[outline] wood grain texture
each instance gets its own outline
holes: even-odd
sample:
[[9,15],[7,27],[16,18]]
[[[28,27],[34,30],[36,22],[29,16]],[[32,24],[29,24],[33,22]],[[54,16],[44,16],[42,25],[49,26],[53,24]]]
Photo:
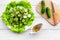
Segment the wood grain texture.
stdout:
[[59,36],[60,32],[59,30],[42,30],[36,34],[34,35],[29,34],[30,30],[25,32],[21,34],[14,33],[9,30],[0,30],[0,40],[60,40],[60,34]]
[[[51,18],[48,19],[47,17],[46,12],[43,14],[41,13],[41,1],[37,4],[37,6],[36,6],[36,10],[39,13],[39,15],[41,15],[46,21],[49,22],[51,25],[56,26],[60,22],[60,12],[59,11],[60,11],[60,8],[58,8],[58,6],[56,5],[56,3],[53,2],[54,5],[55,14],[52,12],[53,10],[51,5],[51,0],[45,0],[45,7],[48,7],[50,9],[50,15],[51,15]],[[58,10],[59,9],[59,10]]]
[[[32,9],[37,19],[34,20],[36,21],[34,21],[32,26],[36,25],[38,23],[43,23],[43,25],[41,31],[35,35],[30,35],[29,32],[30,34],[30,30],[28,30],[25,32],[21,34],[18,34],[10,31],[9,28],[7,28],[5,24],[2,22],[1,17],[0,20],[0,40],[60,40],[60,24],[59,24],[55,27],[52,26],[44,19],[37,13],[35,9],[36,5],[41,1],[39,0],[29,0],[29,1],[32,5]],[[1,16],[7,4],[13,0],[0,0],[0,16]],[[51,0],[54,1],[60,8],[60,0]]]
[[[37,4],[42,0],[32,0],[34,1],[30,0],[29,1],[32,5],[32,11],[34,12],[35,16],[37,19],[35,20],[36,22],[35,21],[33,25],[37,22],[38,24],[38,22],[43,23],[43,25],[42,29],[60,29],[60,26],[59,28],[60,24],[58,24],[58,25],[54,27],[52,26],[44,19],[37,13],[35,7],[36,9],[36,4]],[[4,11],[7,4],[13,0],[10,1],[10,0],[9,1],[7,0],[6,1],[0,0],[0,5],[1,3],[0,8],[0,17],[2,15],[3,11]],[[2,22],[1,17],[0,19],[0,27],[1,25],[0,29],[3,30],[1,29],[5,30],[5,29],[9,30],[9,28],[7,28],[5,24]],[[59,2],[58,0],[57,2]]]
[[52,13],[51,8],[52,10],[51,5],[51,4],[49,0],[47,0],[49,1],[45,0],[45,4],[46,6],[44,7],[49,7],[50,8],[51,18],[48,19],[46,13],[42,14],[41,13],[41,2],[38,3],[40,4],[37,4],[36,11],[45,19],[51,24],[54,25],[54,22]]

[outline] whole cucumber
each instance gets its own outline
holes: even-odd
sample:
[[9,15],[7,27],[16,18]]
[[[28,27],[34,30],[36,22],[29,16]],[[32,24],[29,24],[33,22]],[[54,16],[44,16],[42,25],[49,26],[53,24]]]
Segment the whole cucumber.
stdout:
[[48,18],[51,18],[50,10],[47,6],[46,11],[46,13]]
[[45,6],[45,2],[42,0],[41,3],[41,12],[43,15],[46,9]]

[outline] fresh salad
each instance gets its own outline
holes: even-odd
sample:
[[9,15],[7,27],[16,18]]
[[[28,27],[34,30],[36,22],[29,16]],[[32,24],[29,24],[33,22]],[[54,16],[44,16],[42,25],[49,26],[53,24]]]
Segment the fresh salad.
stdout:
[[9,3],[6,8],[2,15],[2,19],[4,22],[12,31],[20,33],[24,31],[26,27],[26,26],[30,26],[32,23],[34,19],[34,14],[31,9],[31,4],[29,2],[25,1],[21,1],[17,2],[15,1],[10,3]]

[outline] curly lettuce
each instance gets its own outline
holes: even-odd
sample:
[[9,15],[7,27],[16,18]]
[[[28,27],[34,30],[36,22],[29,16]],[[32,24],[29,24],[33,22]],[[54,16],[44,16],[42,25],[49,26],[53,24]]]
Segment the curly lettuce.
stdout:
[[6,8],[7,9],[3,12],[2,17],[2,19],[7,26],[14,32],[20,33],[24,31],[26,27],[24,26],[30,26],[32,23],[34,19],[34,14],[31,10],[31,4],[29,2],[25,1],[21,1],[17,2],[15,1],[10,3],[9,3]]

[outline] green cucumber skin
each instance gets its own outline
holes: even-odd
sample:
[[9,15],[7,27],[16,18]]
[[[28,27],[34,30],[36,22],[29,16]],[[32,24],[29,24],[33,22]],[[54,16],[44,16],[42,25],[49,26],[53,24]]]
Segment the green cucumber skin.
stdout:
[[46,9],[45,6],[45,2],[43,1],[41,1],[41,12],[43,15]]
[[47,6],[46,11],[46,13],[48,18],[51,18],[50,10]]

